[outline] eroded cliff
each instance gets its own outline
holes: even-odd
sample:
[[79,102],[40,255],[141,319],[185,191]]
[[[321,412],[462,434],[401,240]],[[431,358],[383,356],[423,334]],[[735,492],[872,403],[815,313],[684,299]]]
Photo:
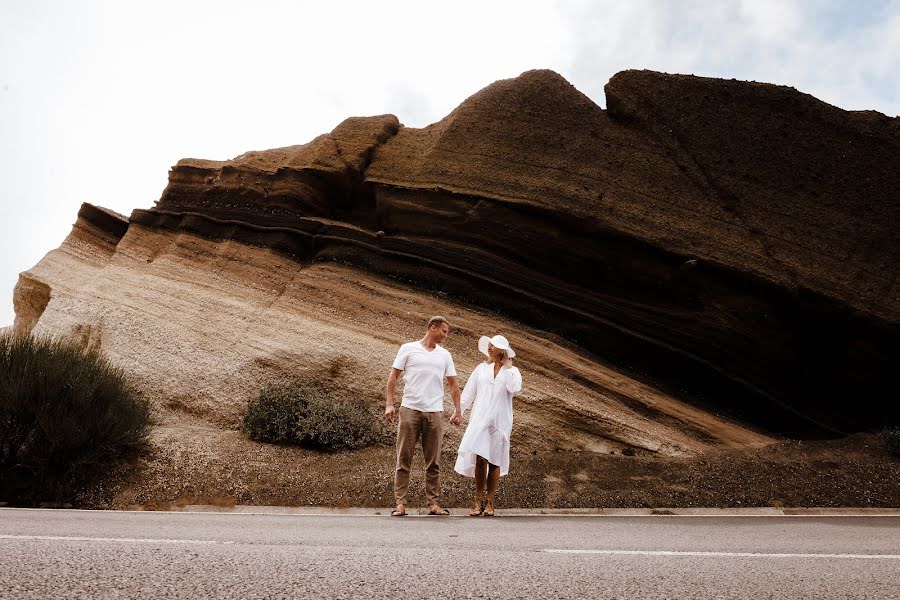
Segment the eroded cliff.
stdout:
[[97,224],[89,206],[60,252],[84,267],[73,273],[54,263],[53,253],[23,277],[17,292],[17,328],[58,332],[85,331],[171,405],[232,424],[243,403],[265,380],[299,371],[318,377],[341,377],[342,368],[355,374],[348,392],[376,399],[397,343],[417,336],[423,315],[445,313],[456,326],[450,343],[465,373],[478,359],[471,347],[481,333],[503,329],[521,340],[521,366],[531,372],[516,430],[532,446],[610,450],[627,445],[677,454],[715,445],[754,445],[768,439],[744,427],[799,436],[830,435],[898,421],[898,384],[892,379],[900,339],[897,270],[900,135],[897,118],[842,111],[787,87],[634,71],[620,73],[606,86],[609,110],[603,110],[554,72],[532,71],[477,92],[441,121],[420,130],[401,126],[393,115],[351,119],[306,145],[248,153],[229,161],[182,160],[172,169],[168,186],[154,209],[134,211],[110,254],[101,243],[87,258],[79,253],[79,234]]

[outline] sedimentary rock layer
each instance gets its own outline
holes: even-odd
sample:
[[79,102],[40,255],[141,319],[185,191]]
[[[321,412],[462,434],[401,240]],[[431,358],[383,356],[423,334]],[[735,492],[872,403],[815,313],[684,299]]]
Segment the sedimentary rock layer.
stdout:
[[[199,257],[256,246],[295,265],[329,262],[353,266],[351,279],[390,276],[409,289],[496,312],[518,326],[535,327],[593,365],[608,364],[662,392],[661,397],[688,401],[701,410],[732,415],[769,431],[800,436],[830,434],[897,422],[900,388],[893,377],[900,337],[900,292],[897,279],[900,226],[900,126],[897,118],[839,110],[788,87],[631,71],[618,74],[607,85],[608,110],[601,109],[554,72],[534,71],[485,87],[436,124],[420,129],[402,127],[392,115],[350,119],[306,145],[245,154],[231,161],[182,160],[172,169],[168,186],[154,209],[134,211],[116,257],[148,238],[161,248],[187,240]],[[193,260],[199,266],[179,282],[230,271],[216,261]],[[688,448],[687,439],[732,439],[712,426],[678,438],[673,447]],[[563,370],[555,377],[597,390],[595,374]],[[655,402],[638,401],[632,408],[661,421],[680,409],[657,410]],[[575,402],[571,418],[591,409],[589,400]],[[35,289],[27,294],[38,307],[45,297]],[[243,273],[250,280],[265,267]],[[671,432],[653,438],[676,440]]]
[[[106,265],[115,252],[117,244],[128,228],[127,218],[113,211],[83,203],[71,232],[61,247],[51,251],[36,265],[27,271],[20,274],[13,298],[16,317],[12,331],[21,332],[32,331],[45,312],[53,296],[76,297],[85,289],[87,295],[85,301],[90,302],[90,288],[99,282],[99,273]],[[91,343],[91,334],[103,325],[97,321],[86,321],[52,334],[73,335],[85,343]]]
[[[776,431],[798,434],[861,428],[898,418],[891,400],[899,389],[890,374],[896,363],[898,303],[898,121],[875,113],[847,113],[787,87],[631,71],[618,74],[607,86],[609,110],[605,112],[554,72],[537,71],[491,85],[468,99],[444,119],[424,129],[400,128],[390,116],[347,121],[329,135],[337,149],[348,139],[366,142],[364,169],[347,168],[345,177],[308,159],[288,159],[292,149],[268,151],[198,168],[194,162],[177,165],[156,210],[136,212],[131,218],[143,224],[272,247],[301,260],[337,260],[439,290],[476,304],[499,307],[527,323],[544,325],[600,357],[636,371],[669,390]],[[847,406],[846,397],[860,398],[863,405]],[[293,151],[305,157],[309,146]]]
[[[561,449],[617,452],[627,447],[669,455],[694,454],[712,446],[738,447],[757,446],[771,441],[768,437],[684,403],[583,356],[560,340],[540,329],[526,328],[500,315],[479,311],[351,267],[325,262],[298,261],[272,249],[229,240],[219,241],[167,227],[147,227],[133,221],[110,253],[107,235],[93,220],[103,214],[86,205],[68,240],[31,270],[29,277],[43,281],[52,296],[33,331],[52,334],[69,333],[100,349],[116,364],[126,370],[169,423],[173,415],[186,414],[226,428],[237,427],[248,402],[266,385],[291,379],[324,384],[334,398],[364,399],[376,410],[383,405],[384,382],[399,343],[421,336],[424,315],[446,314],[454,324],[448,344],[463,379],[483,357],[476,350],[478,336],[491,331],[513,332],[529,384],[517,402],[515,437],[520,452]],[[459,442],[460,430],[448,427],[447,447]]]

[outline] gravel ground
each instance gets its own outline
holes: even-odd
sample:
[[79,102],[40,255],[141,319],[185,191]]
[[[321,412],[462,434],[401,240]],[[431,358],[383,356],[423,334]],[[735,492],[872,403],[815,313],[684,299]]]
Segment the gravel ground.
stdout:
[[[647,453],[630,456],[577,452],[535,452],[522,456],[513,452],[510,475],[502,480],[497,499],[498,508],[661,507],[736,507],[759,506],[792,507],[900,507],[900,460],[890,454],[879,434],[858,434],[835,441],[783,441],[760,449],[711,451],[697,457],[662,457]],[[85,508],[170,509],[190,504],[299,506],[380,507],[392,506],[393,448],[386,445],[349,453],[325,454],[303,449],[255,443],[240,432],[196,424],[155,430],[150,454],[111,473],[101,484],[81,494],[71,504]],[[449,507],[465,507],[469,502],[473,482],[452,472],[456,448],[445,448],[442,503]],[[418,452],[409,493],[411,508],[425,504],[420,456]]]

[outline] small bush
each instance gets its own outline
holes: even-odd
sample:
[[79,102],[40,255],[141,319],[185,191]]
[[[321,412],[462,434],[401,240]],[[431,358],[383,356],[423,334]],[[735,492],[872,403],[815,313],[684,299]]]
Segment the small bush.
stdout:
[[244,421],[245,427],[252,439],[271,443],[302,446],[325,451],[334,451],[360,448],[374,443],[378,436],[373,416],[362,402],[332,400],[322,390],[307,385],[295,384],[287,386],[268,386],[261,391],[258,398],[249,402]]
[[149,407],[127,380],[122,370],[111,366],[98,352],[84,349],[64,340],[0,334],[0,486],[6,498],[19,501],[37,499],[60,500],[80,486],[91,482],[110,463],[144,444],[150,427]]
[[900,457],[900,427],[895,426],[887,428],[882,431],[882,437],[889,452],[896,457]]

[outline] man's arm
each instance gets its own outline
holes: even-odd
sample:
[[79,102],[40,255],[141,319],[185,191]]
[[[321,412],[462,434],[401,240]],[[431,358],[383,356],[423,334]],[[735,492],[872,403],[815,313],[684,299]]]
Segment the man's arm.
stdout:
[[449,376],[447,377],[450,387],[450,391],[454,404],[455,409],[453,415],[450,420],[451,424],[456,425],[460,424],[462,415],[461,404],[461,393],[456,376]]
[[392,368],[387,382],[385,399],[386,403],[385,408],[385,418],[392,423],[395,417],[394,398],[397,379],[402,371],[396,368]]

